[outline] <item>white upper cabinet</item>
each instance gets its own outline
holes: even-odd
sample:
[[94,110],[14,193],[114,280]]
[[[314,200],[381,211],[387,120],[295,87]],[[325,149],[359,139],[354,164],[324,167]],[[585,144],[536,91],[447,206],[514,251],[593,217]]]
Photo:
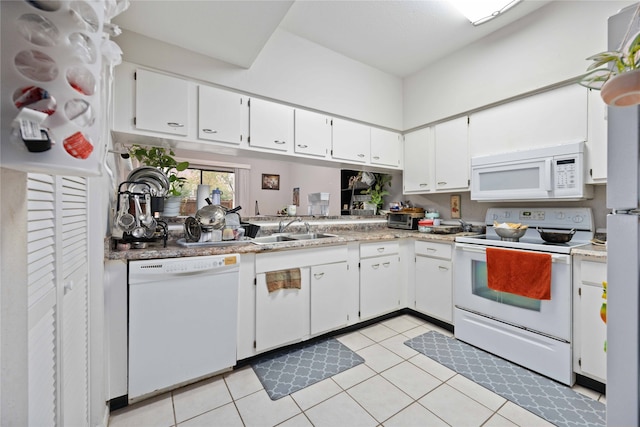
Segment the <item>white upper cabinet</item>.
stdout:
[[249,146],[253,147],[290,152],[293,145],[294,109],[288,106],[255,98],[249,100]]
[[248,100],[237,93],[219,89],[213,87],[198,85],[198,138],[206,140],[223,142],[236,144],[240,144],[243,139],[243,118],[242,109]]
[[404,138],[404,153],[403,194],[437,192],[464,191],[469,188],[469,153],[467,116],[441,123],[433,127],[425,128],[406,134]]
[[469,132],[471,152],[471,157],[559,144],[581,140],[587,141],[587,90],[583,87],[575,84],[524,98],[474,113],[470,117]]
[[370,152],[372,164],[396,167],[400,167],[400,161],[402,154],[402,142],[401,135],[397,133],[377,128],[371,128],[371,154]]
[[312,155],[313,156],[327,157],[331,148],[331,118],[325,115],[300,109],[295,109],[295,127],[294,152],[298,154]]
[[139,129],[184,136],[188,135],[189,123],[189,98],[188,81],[141,69],[137,69],[136,76],[135,128]]
[[433,156],[433,132],[432,128],[424,128],[404,135],[404,152],[403,193],[407,194],[414,193],[423,193],[433,191],[433,169],[431,165],[431,160]]
[[339,119],[333,119],[332,130],[332,157],[336,159],[348,160],[356,162],[365,163],[369,161],[370,157],[370,143],[371,127],[357,123]]
[[466,116],[435,125],[434,129],[435,143],[435,191],[454,190],[465,190],[469,188],[469,163],[468,123],[468,119]]
[[586,162],[588,173],[586,179],[586,183],[606,183],[607,177],[607,146],[608,142],[607,135],[607,115],[608,107],[601,98],[599,90],[588,90],[588,138],[586,144]]

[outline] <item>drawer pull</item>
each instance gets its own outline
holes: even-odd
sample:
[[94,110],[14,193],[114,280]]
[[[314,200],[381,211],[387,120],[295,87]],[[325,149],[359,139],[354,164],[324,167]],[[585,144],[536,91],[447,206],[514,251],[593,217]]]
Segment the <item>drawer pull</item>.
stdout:
[[180,123],[174,122],[167,122],[167,125],[171,127],[174,127],[179,128],[184,127],[184,125]]
[[438,182],[438,185],[445,185],[448,183],[445,181],[442,181]]
[[374,160],[378,160],[381,158],[378,156],[374,156],[373,158]]
[[209,129],[202,129],[203,133],[212,134],[213,134],[217,133],[217,130]]
[[314,273],[314,278],[318,279],[318,280],[322,278],[324,276],[324,272],[320,272],[322,273]]
[[384,262],[383,265],[385,268],[388,268],[390,264],[390,262]]
[[277,144],[281,145],[286,144],[286,141],[276,140],[274,140],[274,143]]
[[437,252],[437,249],[431,248],[427,248],[427,251],[430,252]]
[[377,264],[373,264],[372,267],[374,269],[378,269],[380,265],[378,262]]
[[363,158],[366,156],[363,154],[357,154],[357,157]]
[[420,183],[419,186],[422,187],[427,187],[428,185],[428,183]]
[[376,249],[378,250],[377,251],[380,253],[384,252],[385,248],[384,247],[380,247]]
[[300,148],[304,148],[302,149],[308,148],[308,145],[302,144],[298,144],[299,149]]
[[437,267],[442,271],[448,271],[449,269],[448,267],[442,266]]

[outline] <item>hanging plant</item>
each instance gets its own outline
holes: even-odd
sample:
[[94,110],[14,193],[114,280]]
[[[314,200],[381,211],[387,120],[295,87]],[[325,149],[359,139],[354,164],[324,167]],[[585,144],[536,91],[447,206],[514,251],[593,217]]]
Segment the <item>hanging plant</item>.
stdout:
[[587,68],[587,72],[582,78],[579,84],[592,89],[600,90],[602,99],[609,105],[616,106],[628,106],[640,104],[640,32],[635,33],[630,39],[631,30],[640,13],[640,3],[630,23],[619,50],[601,52],[586,59],[594,62]]

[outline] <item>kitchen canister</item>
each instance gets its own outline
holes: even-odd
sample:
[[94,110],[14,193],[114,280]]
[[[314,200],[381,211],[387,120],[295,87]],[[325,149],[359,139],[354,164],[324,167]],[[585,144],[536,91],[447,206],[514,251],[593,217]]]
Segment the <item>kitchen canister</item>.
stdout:
[[216,205],[220,205],[221,203],[221,196],[223,193],[218,189],[220,188],[216,188],[216,189],[212,191],[211,196],[212,204]]

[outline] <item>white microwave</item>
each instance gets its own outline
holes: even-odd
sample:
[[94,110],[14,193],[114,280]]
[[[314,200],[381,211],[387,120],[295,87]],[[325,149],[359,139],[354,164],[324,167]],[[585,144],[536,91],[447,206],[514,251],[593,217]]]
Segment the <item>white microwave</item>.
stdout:
[[588,199],[593,197],[593,188],[585,184],[584,141],[570,143],[528,150],[516,151],[492,155],[473,157],[471,161],[471,200],[484,201],[529,201],[558,199],[563,201]]

